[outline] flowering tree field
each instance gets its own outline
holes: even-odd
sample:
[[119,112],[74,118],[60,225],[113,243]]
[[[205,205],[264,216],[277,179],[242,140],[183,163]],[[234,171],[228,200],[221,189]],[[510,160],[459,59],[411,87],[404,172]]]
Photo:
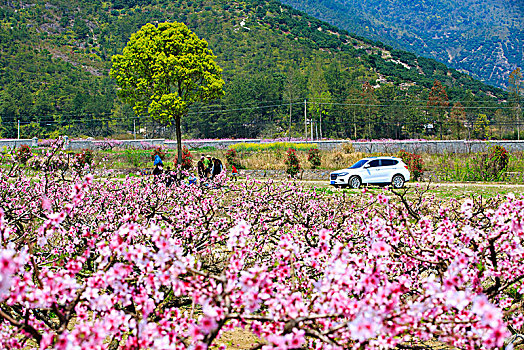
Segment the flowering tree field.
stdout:
[[523,329],[522,302],[524,267],[523,231],[524,199],[515,197],[439,202],[419,188],[410,193],[361,194],[356,196],[323,193],[290,183],[224,182],[215,188],[186,185],[166,187],[160,178],[143,177],[114,179],[72,172],[71,179],[44,169],[31,173],[0,170],[0,349],[191,349],[222,348],[221,335],[239,326],[260,337],[256,349],[344,349],[415,348],[424,341],[435,340],[465,349],[500,348],[508,336]]

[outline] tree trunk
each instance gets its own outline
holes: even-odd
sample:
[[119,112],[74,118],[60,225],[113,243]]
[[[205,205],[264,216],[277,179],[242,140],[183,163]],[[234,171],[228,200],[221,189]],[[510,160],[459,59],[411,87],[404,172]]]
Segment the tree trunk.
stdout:
[[518,113],[517,115],[517,132],[518,140],[520,140],[520,119]]
[[288,136],[288,140],[292,139],[291,138],[291,132],[292,116],[292,105],[290,101],[289,108],[289,123]]
[[180,180],[181,178],[181,173],[178,169],[181,167],[182,163],[182,149],[181,128],[181,121],[180,117],[175,117],[176,136],[177,140],[177,179]]
[[357,138],[357,124],[356,119],[355,110],[353,110],[353,118],[354,134],[354,140],[358,139]]
[[319,128],[320,132],[319,130],[320,134],[320,139],[322,139],[322,110],[320,110],[320,114],[319,118],[320,117]]

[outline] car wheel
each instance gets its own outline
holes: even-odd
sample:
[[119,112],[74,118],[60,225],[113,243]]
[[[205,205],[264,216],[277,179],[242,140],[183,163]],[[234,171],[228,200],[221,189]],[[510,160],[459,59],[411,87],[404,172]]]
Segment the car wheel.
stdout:
[[351,188],[356,189],[360,188],[361,184],[362,184],[361,180],[358,176],[354,176],[349,179],[348,183]]
[[402,175],[398,175],[398,174],[394,176],[393,175],[392,182],[392,186],[395,188],[401,188],[404,186],[405,182],[404,178]]

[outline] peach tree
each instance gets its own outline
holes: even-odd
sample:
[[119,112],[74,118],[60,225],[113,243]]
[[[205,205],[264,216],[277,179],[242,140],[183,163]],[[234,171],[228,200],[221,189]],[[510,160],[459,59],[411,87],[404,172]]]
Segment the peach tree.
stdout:
[[290,183],[256,182],[224,183],[213,188],[185,185],[166,187],[160,179],[129,177],[121,180],[89,175],[68,181],[58,177],[40,175],[9,177],[8,171],[0,169],[0,347],[11,349],[37,348],[44,349],[188,349],[225,348],[221,336],[238,326],[259,337],[260,341],[252,347],[264,349],[350,349],[416,348],[429,339],[466,349],[499,349],[507,336],[523,329],[522,294],[524,287],[524,199],[511,196],[486,199],[473,197],[463,201],[452,200],[442,203],[428,195],[426,189],[416,188],[415,193],[389,192],[352,196],[327,194]]

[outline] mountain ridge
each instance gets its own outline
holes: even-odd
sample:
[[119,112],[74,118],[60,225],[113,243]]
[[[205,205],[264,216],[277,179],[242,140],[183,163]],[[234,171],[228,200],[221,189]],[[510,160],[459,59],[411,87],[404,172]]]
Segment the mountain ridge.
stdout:
[[448,0],[429,0],[422,2],[411,0],[402,1],[386,0],[369,0],[356,2],[348,0],[284,0],[283,2],[323,20],[359,35],[366,36],[373,40],[378,40],[395,47],[438,60],[495,86],[506,87],[509,73],[517,67],[521,67],[524,60],[524,3],[505,0],[467,0],[460,2]]

